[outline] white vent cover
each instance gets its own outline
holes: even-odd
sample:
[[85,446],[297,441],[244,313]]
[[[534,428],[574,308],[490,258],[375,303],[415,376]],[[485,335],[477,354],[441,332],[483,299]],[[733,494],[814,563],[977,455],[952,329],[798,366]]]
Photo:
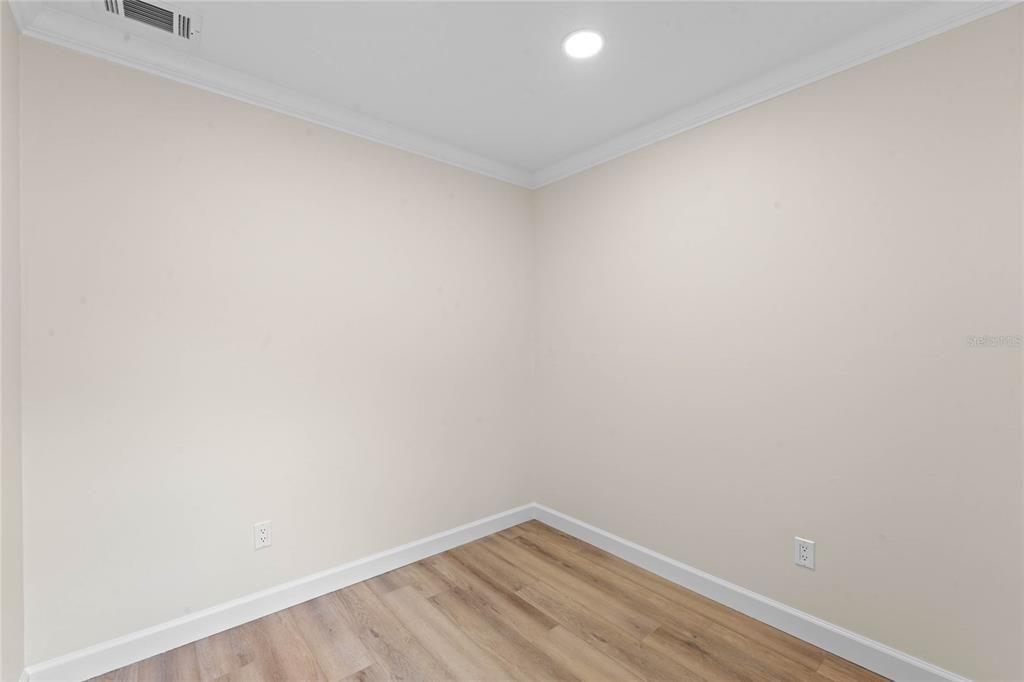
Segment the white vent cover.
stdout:
[[199,23],[198,18],[191,14],[186,14],[171,6],[161,3],[148,2],[144,0],[104,0],[104,6],[107,12],[147,25],[168,34],[187,40],[194,40],[199,34]]

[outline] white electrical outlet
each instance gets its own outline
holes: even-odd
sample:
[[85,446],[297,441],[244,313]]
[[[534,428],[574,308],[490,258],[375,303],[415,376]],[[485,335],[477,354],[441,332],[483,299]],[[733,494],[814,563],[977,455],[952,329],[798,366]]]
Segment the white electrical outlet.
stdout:
[[272,526],[270,521],[265,521],[254,524],[254,549],[256,550],[267,547],[272,546]]
[[794,548],[795,552],[794,559],[796,565],[802,566],[812,570],[815,568],[815,542],[799,537],[794,537]]

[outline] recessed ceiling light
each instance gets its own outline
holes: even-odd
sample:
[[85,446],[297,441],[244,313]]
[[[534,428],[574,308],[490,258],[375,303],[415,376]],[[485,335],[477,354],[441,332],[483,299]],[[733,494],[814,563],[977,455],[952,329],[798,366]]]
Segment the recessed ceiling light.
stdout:
[[599,53],[602,49],[604,44],[604,37],[598,32],[593,30],[586,29],[573,32],[564,39],[563,44],[563,49],[567,55],[575,59],[584,59],[592,57]]

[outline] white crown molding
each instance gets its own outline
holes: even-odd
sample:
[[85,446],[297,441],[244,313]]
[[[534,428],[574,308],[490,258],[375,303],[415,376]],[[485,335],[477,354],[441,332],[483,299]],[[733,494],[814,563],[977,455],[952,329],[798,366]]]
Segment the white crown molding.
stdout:
[[566,158],[534,173],[532,188],[539,188],[699,126],[747,108],[983,17],[1018,4],[1019,0],[1005,1],[980,1],[971,3],[933,2],[917,11],[805,58],[675,112],[663,118]]
[[707,573],[540,504],[530,503],[426,538],[157,625],[50,660],[28,666],[21,676],[22,682],[83,680],[97,676],[376,576],[535,518],[642,568],[893,680],[968,682],[966,678]]
[[513,184],[525,187],[532,185],[532,175],[528,172],[420,134],[276,85],[268,81],[221,66],[179,49],[132,35],[132,40],[125,40],[124,30],[29,0],[12,0],[11,5],[21,32],[25,35],[258,106]]
[[16,25],[19,32],[24,33],[26,29],[32,22],[36,13],[41,6],[36,3],[22,1],[10,0],[8,3]]
[[1016,4],[1021,0],[1004,0],[969,2],[932,2],[920,10],[690,106],[534,172],[527,171],[378,120],[216,64],[166,45],[142,39],[124,40],[124,32],[110,25],[88,20],[32,0],[10,0],[18,26],[23,34],[85,53],[393,147],[527,188],[537,189],[662,140],[752,106]]

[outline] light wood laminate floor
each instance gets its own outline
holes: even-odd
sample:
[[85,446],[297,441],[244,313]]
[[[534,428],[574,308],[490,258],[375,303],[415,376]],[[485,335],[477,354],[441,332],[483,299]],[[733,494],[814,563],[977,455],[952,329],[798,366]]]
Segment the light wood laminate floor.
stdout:
[[876,675],[535,521],[530,522],[102,676],[103,681],[195,680],[556,680],[775,681],[842,682],[883,679]]

